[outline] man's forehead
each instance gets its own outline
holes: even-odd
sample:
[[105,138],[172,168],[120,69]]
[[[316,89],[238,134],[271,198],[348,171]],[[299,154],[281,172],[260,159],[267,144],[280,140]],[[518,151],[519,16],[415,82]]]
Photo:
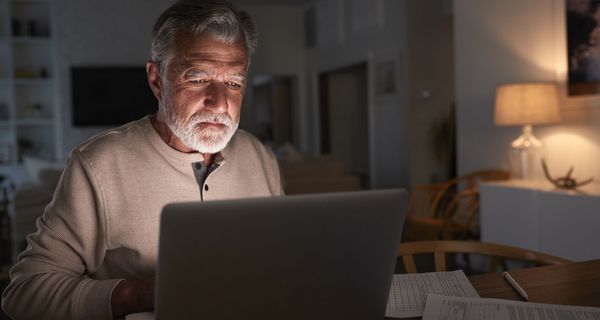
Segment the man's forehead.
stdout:
[[222,62],[233,65],[239,64],[240,65],[244,65],[248,62],[245,55],[225,54],[221,51],[215,51],[207,50],[197,51],[193,51],[187,51],[183,53],[180,57],[188,61],[195,61],[218,62]]
[[[197,68],[191,67],[193,68],[188,68],[186,69],[184,74],[183,75],[184,78],[194,78],[208,76],[213,76],[218,72],[215,72],[215,70],[201,68],[201,67]],[[246,76],[245,72],[242,72],[234,70],[226,73],[227,76],[241,81],[245,80]]]
[[197,75],[201,73],[205,75],[213,75],[217,70],[221,70],[218,72],[224,72],[231,75],[237,75],[246,77],[247,65],[245,60],[228,61],[224,61],[218,58],[212,59],[210,55],[196,55],[192,56],[180,57],[173,60],[170,64],[171,71],[177,73],[185,73],[184,76],[193,75]]
[[199,59],[211,61],[215,61],[236,62],[246,64],[248,61],[248,57],[244,43],[243,38],[240,37],[235,41],[231,43],[226,43],[206,33],[198,35],[180,32],[175,36],[175,49],[176,55],[186,59]]

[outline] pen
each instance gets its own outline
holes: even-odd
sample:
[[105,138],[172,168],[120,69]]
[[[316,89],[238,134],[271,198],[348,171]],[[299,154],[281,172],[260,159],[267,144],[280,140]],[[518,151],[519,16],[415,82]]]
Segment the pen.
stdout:
[[519,284],[512,278],[508,272],[503,272],[503,276],[507,281],[509,283],[512,288],[514,288],[517,293],[526,301],[528,300],[528,296],[527,294]]

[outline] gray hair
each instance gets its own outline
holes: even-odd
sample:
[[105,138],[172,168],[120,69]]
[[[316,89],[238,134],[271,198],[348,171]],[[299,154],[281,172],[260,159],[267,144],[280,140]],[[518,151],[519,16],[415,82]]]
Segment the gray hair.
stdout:
[[196,35],[206,32],[216,40],[228,44],[234,44],[242,36],[245,43],[248,60],[253,53],[257,45],[257,35],[255,26],[250,16],[247,12],[239,10],[229,2],[224,0],[180,0],[167,9],[158,19],[154,25],[151,52],[151,59],[158,64],[161,70],[168,64],[174,50],[173,41],[177,32],[186,32]]

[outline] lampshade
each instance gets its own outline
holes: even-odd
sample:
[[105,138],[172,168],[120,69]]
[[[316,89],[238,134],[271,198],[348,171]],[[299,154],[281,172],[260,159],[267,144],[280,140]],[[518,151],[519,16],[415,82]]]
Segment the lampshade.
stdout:
[[559,102],[558,89],[555,83],[513,83],[497,86],[496,93],[494,123],[497,125],[520,125],[543,124],[555,123],[560,121]]

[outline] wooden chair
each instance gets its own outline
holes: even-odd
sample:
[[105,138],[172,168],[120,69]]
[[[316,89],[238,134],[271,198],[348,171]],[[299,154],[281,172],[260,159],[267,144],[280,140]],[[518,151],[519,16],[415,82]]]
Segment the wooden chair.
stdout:
[[479,186],[482,181],[507,180],[510,175],[507,171],[495,169],[472,172],[445,182],[439,183],[419,185],[412,189],[406,219],[403,241],[433,240],[440,239],[478,239],[479,235],[478,215],[479,211]]
[[535,251],[504,245],[474,241],[433,240],[435,241],[421,241],[401,243],[397,251],[397,256],[402,258],[406,272],[413,273],[417,272],[414,255],[421,254],[433,254],[435,267],[435,271],[447,271],[447,263],[446,254],[451,253],[477,254],[489,257],[488,262],[487,272],[496,272],[498,268],[498,263],[502,260],[520,261],[529,263],[538,266],[562,264],[571,262],[571,261],[558,257]]
[[446,206],[442,216],[443,224],[441,236],[442,239],[452,240],[479,239],[479,218],[480,200],[479,187],[475,188],[463,190],[454,194],[452,198]]
[[415,187],[411,190],[403,236],[404,241],[426,240],[433,239],[439,239],[442,233],[444,226],[444,222],[440,208],[440,203],[452,185],[452,182],[445,182],[443,183],[436,183],[420,185]]
[[444,225],[442,239],[479,239],[479,220],[480,198],[479,187],[481,182],[490,181],[506,180],[510,178],[510,173],[506,171],[497,169],[490,169],[471,172],[458,178],[456,182],[456,188],[448,201],[443,213]]

